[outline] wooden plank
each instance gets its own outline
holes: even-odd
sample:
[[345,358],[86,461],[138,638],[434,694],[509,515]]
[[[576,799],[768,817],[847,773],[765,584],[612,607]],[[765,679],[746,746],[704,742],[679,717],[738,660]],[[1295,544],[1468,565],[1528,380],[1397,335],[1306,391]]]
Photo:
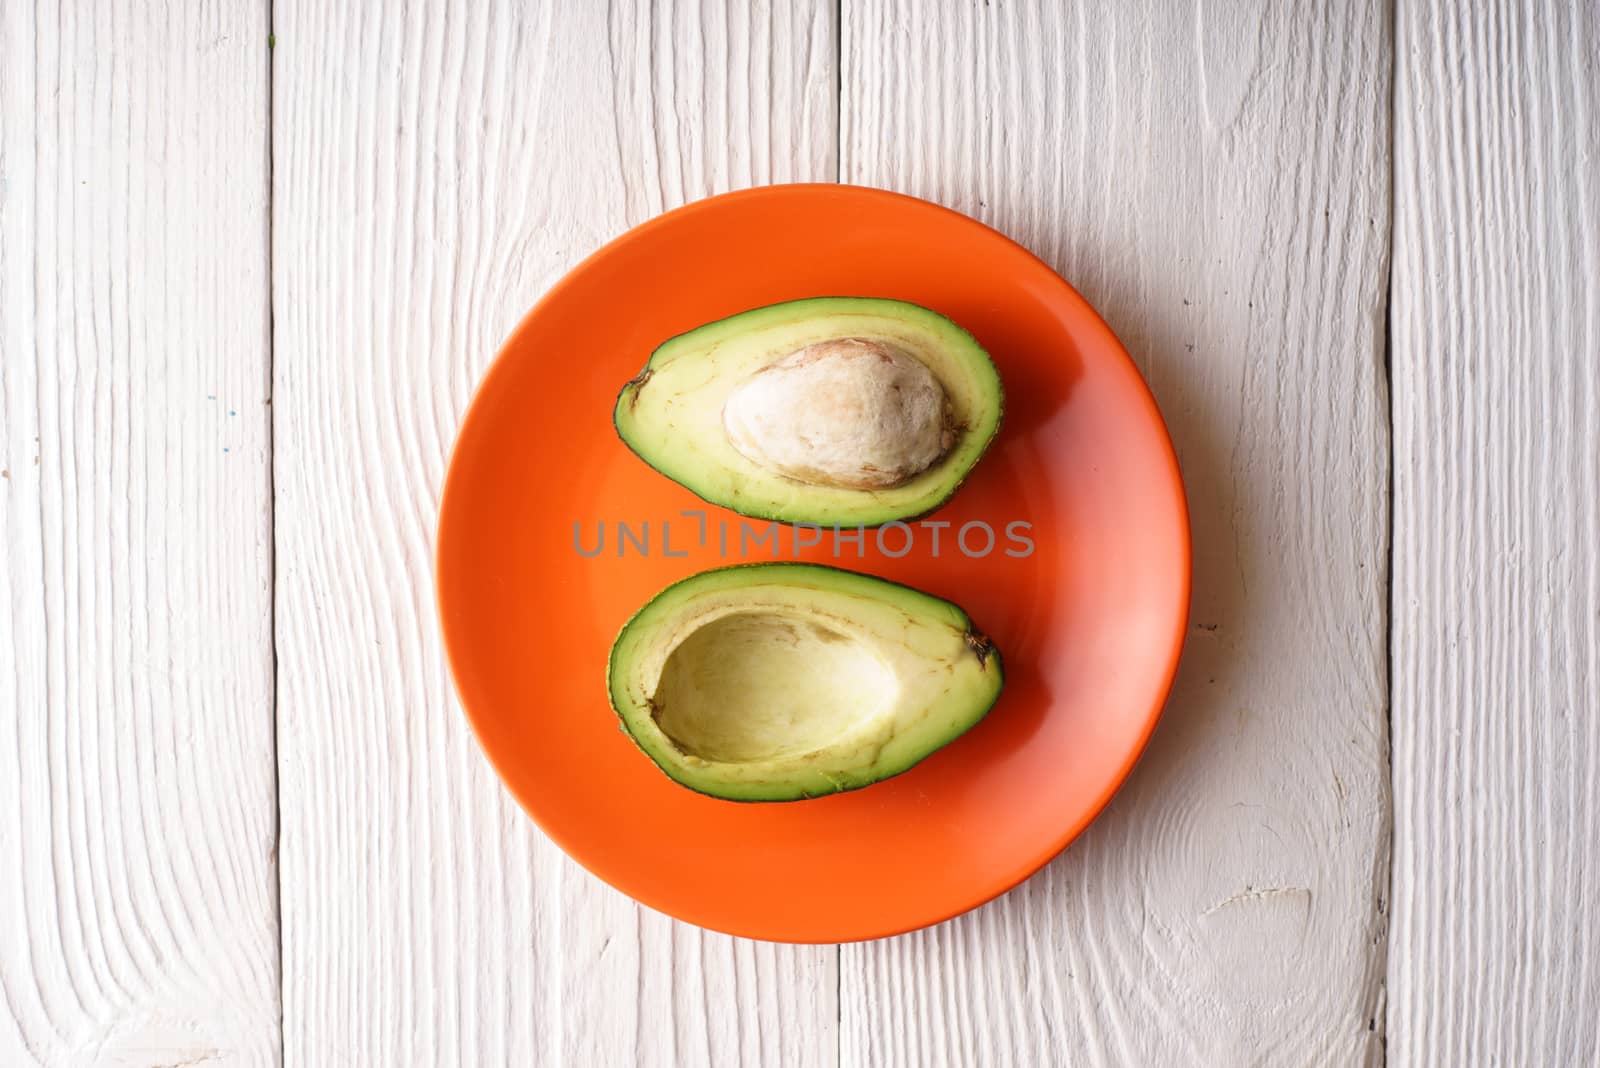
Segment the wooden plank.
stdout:
[[1600,1045],[1600,900],[1592,886],[1600,849],[1600,307],[1600,14],[1591,2],[1467,5],[1405,0],[1397,21],[1395,233],[1393,356],[1396,418],[1394,604],[1395,901],[1389,1000],[1390,1057],[1393,1064],[1594,1064]]
[[840,965],[844,1065],[1097,1064],[1351,1064],[1380,1055],[1389,843],[1385,645],[1388,457],[1383,318],[1387,269],[1390,11],[1378,0],[1306,5],[935,4],[846,2],[842,28],[842,176],[926,196],[990,222],[1047,258],[1105,314],[1147,376],[1171,426],[1186,476],[1195,534],[1194,627],[1169,711],[1137,772],[1097,825],[1041,874],[1002,901],[927,933],[844,949]]
[[831,1065],[836,1055],[836,950],[751,944],[700,932],[639,908],[579,870],[538,834],[498,784],[455,705],[436,635],[431,582],[433,523],[450,440],[475,383],[504,336],[545,287],[603,241],[662,209],[730,187],[835,174],[834,5],[675,3],[414,4],[386,15],[357,5],[283,0],[275,12],[275,287],[283,843],[286,1064]]
[[0,1064],[277,1064],[279,1045],[272,700],[267,117],[267,18],[264,4],[145,6],[87,1],[61,4],[0,3]]

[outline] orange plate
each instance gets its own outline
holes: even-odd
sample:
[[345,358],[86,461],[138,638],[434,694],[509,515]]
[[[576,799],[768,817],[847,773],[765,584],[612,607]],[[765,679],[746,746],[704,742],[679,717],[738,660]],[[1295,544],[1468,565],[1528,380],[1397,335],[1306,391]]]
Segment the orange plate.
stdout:
[[[1190,577],[1189,535],[1180,473],[1159,413],[1141,377],[1108,327],[1073,289],[1029,252],[974,220],[914,198],[857,187],[795,184],[717,196],[660,216],[607,245],[558,283],[517,327],[480,387],[456,442],[441,505],[436,571],[442,631],[460,697],[480,741],[511,791],[553,841],[600,878],[651,907],[711,929],[772,941],[833,942],[888,936],[946,919],[1005,892],[1042,866],[1090,822],[1125,778],[1153,729],[1175,672],[1186,624]],[[944,522],[935,556],[931,528],[913,524],[913,551],[899,558],[831,538],[797,554],[905,582],[961,604],[1001,648],[1009,679],[1001,701],[979,726],[904,775],[856,792],[798,803],[738,804],[700,796],[669,781],[623,734],[605,696],[607,650],[625,618],[671,581],[719,564],[766,557],[770,547],[739,557],[740,520],[656,474],[622,445],[609,425],[615,393],[662,340],[703,323],[768,303],[823,294],[901,298],[937,309],[971,331],[993,356],[1005,383],[1006,413],[999,437],[961,492],[930,519]],[[983,521],[998,534],[991,554],[971,559],[954,542],[962,524]],[[615,521],[650,526],[650,555],[618,550]],[[1035,550],[1023,559],[1004,555],[1006,523],[1028,522]],[[603,521],[605,551],[587,559],[574,548],[575,523],[590,551]],[[907,532],[889,527],[883,546],[898,554]],[[973,526],[966,547],[978,553],[987,539]],[[782,556],[792,556],[791,528],[780,528]],[[663,523],[668,523],[673,554],[663,554]]]

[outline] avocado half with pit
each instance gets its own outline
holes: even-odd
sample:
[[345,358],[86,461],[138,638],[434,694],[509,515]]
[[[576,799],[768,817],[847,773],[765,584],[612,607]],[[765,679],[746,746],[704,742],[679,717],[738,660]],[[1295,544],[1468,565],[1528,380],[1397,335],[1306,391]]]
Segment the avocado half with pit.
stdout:
[[610,700],[624,728],[641,750],[674,780],[701,793],[736,801],[791,801],[864,787],[905,771],[980,722],[1004,687],[1000,654],[957,605],[908,587],[843,569],[800,563],[761,563],[705,571],[666,588],[628,621],[613,646],[608,663]]
[[744,312],[672,338],[655,350],[644,369],[621,389],[614,411],[614,424],[622,440],[649,465],[704,499],[749,517],[821,526],[876,526],[929,513],[953,495],[998,432],[1003,406],[1002,383],[990,358],[969,333],[947,318],[921,306],[896,300],[852,297],[796,300]]

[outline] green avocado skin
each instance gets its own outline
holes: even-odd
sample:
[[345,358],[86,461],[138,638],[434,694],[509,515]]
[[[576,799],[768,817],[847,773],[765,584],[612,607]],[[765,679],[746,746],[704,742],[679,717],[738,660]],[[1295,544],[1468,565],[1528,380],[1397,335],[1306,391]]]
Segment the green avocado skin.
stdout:
[[[671,780],[692,791],[722,801],[753,803],[804,801],[865,788],[906,772],[934,753],[951,744],[985,718],[998,701],[1004,688],[1004,666],[1000,650],[973,627],[969,616],[955,604],[900,583],[827,565],[796,562],[736,564],[697,573],[666,587],[632,615],[619,632],[607,660],[608,697],[624,735]],[[734,783],[718,781],[714,773],[686,767],[644,722],[654,712],[628,692],[628,665],[642,645],[631,641],[672,615],[674,604],[714,583],[727,590],[776,584],[801,588],[842,591],[852,595],[878,597],[908,614],[938,614],[938,622],[963,638],[966,647],[950,668],[978,682],[963,700],[924,718],[929,725],[897,759],[864,768],[833,768],[825,775],[793,780],[778,778]]]
[[[911,302],[867,297],[815,297],[764,306],[719,319],[669,339],[655,349],[640,372],[621,387],[613,411],[613,427],[624,444],[647,465],[708,503],[750,518],[802,525],[875,528],[891,522],[914,520],[941,508],[960,488],[999,432],[1005,409],[1004,387],[992,360],[971,334],[943,315]],[[671,434],[649,432],[638,417],[638,405],[660,401],[647,388],[667,364],[693,359],[751,331],[765,331],[780,340],[786,330],[814,329],[817,323],[839,322],[838,336],[856,336],[849,326],[867,316],[936,334],[950,358],[944,376],[958,376],[981,401],[968,420],[964,437],[933,468],[914,479],[914,493],[897,486],[888,490],[850,490],[810,486],[775,474],[743,480],[687,454]],[[804,345],[800,342],[789,348],[775,347],[771,359]],[[707,433],[720,433],[720,425],[705,428]]]

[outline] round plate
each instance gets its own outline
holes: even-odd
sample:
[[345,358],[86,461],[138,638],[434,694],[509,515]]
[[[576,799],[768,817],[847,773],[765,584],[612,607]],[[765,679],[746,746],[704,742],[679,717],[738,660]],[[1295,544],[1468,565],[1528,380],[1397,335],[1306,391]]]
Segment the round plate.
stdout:
[[[946,919],[1006,891],[1042,866],[1090,822],[1125,778],[1153,729],[1176,669],[1186,624],[1190,576],[1189,535],[1180,473],[1159,413],[1137,370],[1107,326],[1074,290],[1026,250],[974,220],[914,198],[854,186],[798,185],[756,189],[697,202],[635,228],[579,265],[542,299],[511,336],[476,394],[455,446],[441,505],[435,573],[444,640],[460,697],[480,741],[511,791],[550,838],[595,875],[647,905],[707,928],[773,941],[838,942],[890,935]],[[606,700],[606,654],[623,621],[669,582],[710,567],[771,557],[765,525],[706,504],[653,471],[619,442],[609,422],[615,395],[663,339],[759,305],[820,294],[895,297],[931,307],[969,329],[990,352],[1004,380],[1007,407],[999,437],[953,501],[924,521],[855,540],[800,530],[777,527],[777,555],[845,566],[909,584],[962,605],[1003,651],[1008,685],[998,704],[980,725],[903,775],[852,793],[795,803],[739,804],[701,796],[671,782],[627,739]]]

